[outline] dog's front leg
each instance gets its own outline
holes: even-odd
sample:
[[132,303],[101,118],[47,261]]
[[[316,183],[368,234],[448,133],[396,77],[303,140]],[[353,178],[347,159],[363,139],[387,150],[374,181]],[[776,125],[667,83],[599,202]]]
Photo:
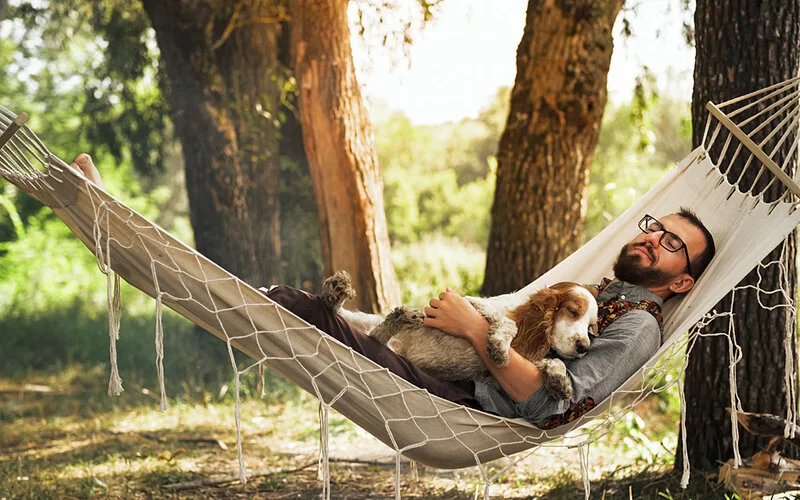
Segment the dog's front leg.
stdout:
[[487,321],[489,325],[488,335],[487,352],[493,362],[499,366],[503,367],[507,366],[510,361],[509,350],[513,339],[517,332],[517,328],[516,323],[496,309],[480,299],[472,298],[467,299]]
[[399,306],[390,312],[386,317],[383,322],[374,327],[368,334],[384,344],[388,344],[391,339],[398,333],[402,331],[411,331],[423,328],[424,313],[422,309],[408,307],[406,306]]
[[567,372],[565,364],[560,359],[550,358],[545,358],[534,363],[541,373],[545,387],[557,398],[563,400],[568,400],[572,398],[573,390],[570,378]]

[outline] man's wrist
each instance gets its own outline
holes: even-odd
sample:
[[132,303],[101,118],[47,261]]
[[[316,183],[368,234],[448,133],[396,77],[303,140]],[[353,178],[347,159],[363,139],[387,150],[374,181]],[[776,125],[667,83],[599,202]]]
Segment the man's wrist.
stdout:
[[472,327],[469,331],[465,332],[468,339],[473,345],[475,347],[482,347],[486,342],[490,326],[488,320],[482,315],[478,315],[478,319],[474,323]]

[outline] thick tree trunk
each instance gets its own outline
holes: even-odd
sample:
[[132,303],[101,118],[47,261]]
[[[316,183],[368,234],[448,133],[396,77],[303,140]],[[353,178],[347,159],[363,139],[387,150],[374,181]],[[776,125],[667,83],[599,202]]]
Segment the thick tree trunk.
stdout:
[[191,218],[197,250],[252,285],[278,283],[280,250],[278,196],[277,112],[279,91],[273,80],[277,67],[277,39],[280,24],[274,21],[273,2],[258,0],[225,3],[208,0],[141,0],[154,28],[168,78],[172,117],[183,148]]
[[585,200],[589,168],[599,134],[600,123],[607,98],[606,83],[613,48],[612,27],[622,5],[623,0],[529,0],[525,31],[517,51],[517,72],[507,124],[499,145],[497,177],[483,295],[495,295],[522,288],[571,253],[580,245],[586,204]]
[[[696,48],[695,81],[692,108],[694,146],[701,144],[706,118],[705,102],[721,102],[798,75],[800,50],[800,4],[794,0],[698,0],[695,14]],[[736,292],[733,321],[737,340],[742,349],[742,358],[737,367],[738,394],[744,411],[785,415],[786,408],[784,380],[785,354],[783,341],[787,320],[785,307],[768,312],[758,303],[775,304],[779,297],[748,289]],[[687,439],[690,464],[696,468],[711,469],[733,457],[730,418],[724,409],[730,405],[728,370],[729,360],[727,339],[718,337],[699,339],[691,353],[685,379],[687,402]],[[758,285],[764,290],[780,288],[780,273],[785,273],[790,282],[789,297],[796,297],[796,237],[790,237],[789,251],[780,266],[773,265],[751,273],[740,285]],[[768,443],[766,439],[740,433],[741,456],[749,456]],[[728,318],[721,318],[708,327],[710,332],[728,331]],[[752,168],[746,173],[742,182],[751,184],[758,169]],[[715,307],[717,311],[730,311],[730,296]],[[765,262],[780,261],[779,248],[766,258]],[[739,162],[730,175],[735,179],[743,167]],[[676,458],[676,467],[682,467],[680,446]],[[794,143],[790,137],[786,144]],[[761,110],[751,109],[750,114]]]
[[347,0],[292,0],[291,5],[294,70],[298,81],[299,107],[305,147],[314,185],[325,271],[329,274],[336,270],[347,270],[351,275],[358,294],[352,306],[365,311],[383,311],[399,303],[399,291],[390,257],[390,248],[383,204],[382,184],[370,125],[362,100],[353,65],[347,14]]

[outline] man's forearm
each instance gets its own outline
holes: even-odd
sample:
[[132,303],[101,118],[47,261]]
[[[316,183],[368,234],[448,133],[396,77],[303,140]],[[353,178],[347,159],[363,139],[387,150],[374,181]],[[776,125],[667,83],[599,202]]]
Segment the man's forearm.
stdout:
[[499,366],[489,357],[487,349],[488,337],[486,333],[476,333],[470,337],[470,341],[486,367],[509,396],[516,402],[521,402],[527,399],[537,391],[543,385],[541,373],[535,365],[520,355],[513,349],[509,348],[509,364],[504,367]]

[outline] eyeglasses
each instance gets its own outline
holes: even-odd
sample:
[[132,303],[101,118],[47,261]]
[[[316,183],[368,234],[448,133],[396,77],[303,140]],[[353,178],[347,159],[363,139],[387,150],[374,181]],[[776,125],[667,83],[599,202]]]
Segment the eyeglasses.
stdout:
[[659,242],[661,246],[670,252],[674,253],[683,249],[686,257],[688,274],[693,277],[687,245],[675,234],[666,230],[662,224],[658,220],[651,216],[646,214],[639,222],[639,227],[643,233],[648,234],[662,232]]

